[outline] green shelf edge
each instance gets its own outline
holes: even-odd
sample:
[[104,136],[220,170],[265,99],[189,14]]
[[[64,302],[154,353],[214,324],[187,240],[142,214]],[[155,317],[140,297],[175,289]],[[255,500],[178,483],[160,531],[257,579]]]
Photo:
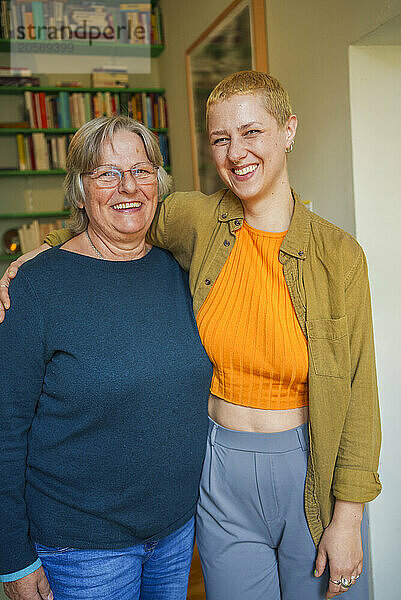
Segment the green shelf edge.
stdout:
[[50,129],[52,128],[45,129],[23,128],[0,128],[0,135],[24,134],[41,133],[46,133],[51,134],[55,133],[58,134],[62,134],[75,133],[78,129]]
[[[53,129],[49,128],[45,129],[19,128],[0,128],[0,135],[4,135],[23,134],[42,133],[51,134],[65,134],[74,133],[79,129],[67,129],[57,128]],[[149,128],[153,131],[157,133],[168,133],[168,128]]]
[[7,176],[20,176],[41,175],[63,175],[67,172],[63,169],[53,169],[51,170],[0,170],[0,177]]
[[120,87],[70,87],[46,86],[0,86],[0,94],[23,93],[26,91],[55,93],[63,91],[72,93],[77,92],[93,92],[91,93],[102,92],[127,93],[157,93],[161,94],[165,93],[165,88],[136,88],[130,87],[126,88]]
[[[66,53],[52,52],[29,52],[29,54],[48,54],[67,57],[70,56],[91,55],[98,56],[120,56],[149,57],[154,58],[158,57],[165,48],[164,44],[154,45],[119,43],[93,41],[91,45],[88,40],[22,40],[14,39],[12,41],[15,46],[12,51],[18,54],[26,54],[24,50],[18,51],[18,44],[23,44],[27,46],[35,44],[51,44],[53,48],[64,44],[72,44],[75,51]],[[0,39],[0,52],[10,53],[11,49],[11,40],[7,39]]]
[[4,254],[0,254],[0,261],[11,261],[15,260],[22,255],[21,252],[20,254],[10,255]]
[[69,211],[47,211],[47,212],[17,213],[0,213],[0,220],[20,219],[31,218],[39,218],[62,217],[69,217],[70,213]]

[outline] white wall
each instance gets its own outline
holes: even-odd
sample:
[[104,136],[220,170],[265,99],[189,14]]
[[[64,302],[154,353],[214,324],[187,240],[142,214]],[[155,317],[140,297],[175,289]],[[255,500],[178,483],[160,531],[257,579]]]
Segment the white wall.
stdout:
[[400,202],[401,198],[401,121],[400,117],[401,95],[401,46],[350,46],[350,66],[352,137],[356,227],[357,237],[365,249],[369,265],[373,306],[379,387],[381,403],[383,442],[379,469],[383,486],[383,493],[369,506],[374,600],[390,600],[400,597],[399,575],[401,563],[401,514],[400,510],[401,482],[400,458],[401,414],[399,373],[401,326],[401,312],[400,308],[401,288],[400,270],[401,242],[400,226],[401,216]]
[[[349,231],[354,232],[354,214],[349,100],[348,46],[370,31],[401,12],[401,0],[266,0],[268,55],[271,74],[281,80],[288,89],[300,121],[295,150],[289,159],[292,183],[305,199],[312,200],[315,211]],[[214,19],[230,4],[232,0],[162,0],[167,40],[167,47],[160,60],[160,72],[161,84],[166,87],[169,106],[173,169],[178,189],[192,189],[193,185],[185,72],[185,51]]]

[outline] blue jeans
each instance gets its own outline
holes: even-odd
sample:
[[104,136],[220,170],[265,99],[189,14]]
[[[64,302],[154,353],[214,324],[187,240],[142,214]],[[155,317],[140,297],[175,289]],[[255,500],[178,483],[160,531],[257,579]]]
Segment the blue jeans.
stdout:
[[81,550],[69,548],[50,548],[39,544],[35,545],[53,593],[55,600],[185,600],[194,542],[194,518],[179,529],[161,540],[137,545],[127,548],[107,550]]

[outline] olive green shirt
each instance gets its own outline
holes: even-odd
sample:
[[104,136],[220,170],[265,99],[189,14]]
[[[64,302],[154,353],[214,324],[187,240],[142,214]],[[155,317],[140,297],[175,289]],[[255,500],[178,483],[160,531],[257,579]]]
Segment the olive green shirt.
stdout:
[[[308,210],[294,192],[295,208],[290,225],[279,252],[285,278],[298,320],[308,342],[309,366],[308,380],[310,453],[305,488],[305,510],[310,531],[316,545],[331,519],[335,499],[364,503],[372,500],[382,491],[377,471],[381,437],[376,377],[371,309],[366,259],[361,248],[352,236]],[[231,191],[222,190],[209,197],[199,192],[175,192],[160,203],[148,236],[149,241],[171,252],[184,269],[188,271],[195,315],[203,303],[235,244],[237,230],[241,228],[244,218],[241,202]],[[51,245],[61,244],[73,235],[67,229],[50,233],[46,240]]]

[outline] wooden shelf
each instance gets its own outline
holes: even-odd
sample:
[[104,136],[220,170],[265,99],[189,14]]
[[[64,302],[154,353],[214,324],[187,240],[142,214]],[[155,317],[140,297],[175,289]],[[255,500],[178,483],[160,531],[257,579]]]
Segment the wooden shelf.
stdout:
[[106,92],[106,91],[118,93],[126,93],[124,92],[133,93],[157,93],[161,94],[165,93],[165,88],[144,88],[122,87],[69,87],[47,86],[0,86],[0,94],[14,94],[24,93],[25,91],[40,92],[55,93],[63,91],[72,93],[77,92]]
[[[148,57],[155,58],[159,56],[164,49],[164,44],[157,45],[137,44],[106,42],[94,40],[91,44],[88,40],[36,40],[0,39],[0,52],[10,53],[12,47],[12,52],[23,55],[27,53],[23,48],[31,48],[28,55],[37,54],[57,55],[66,58],[69,56],[92,55],[122,56],[133,57]],[[72,47],[72,51],[65,52],[65,45]],[[34,53],[35,46],[37,46],[39,51]],[[44,48],[40,52],[40,46]]]
[[65,217],[69,217],[70,213],[69,211],[49,211],[45,212],[32,212],[10,213],[0,213],[0,220],[22,219],[29,218],[51,218],[56,217],[60,218]]

